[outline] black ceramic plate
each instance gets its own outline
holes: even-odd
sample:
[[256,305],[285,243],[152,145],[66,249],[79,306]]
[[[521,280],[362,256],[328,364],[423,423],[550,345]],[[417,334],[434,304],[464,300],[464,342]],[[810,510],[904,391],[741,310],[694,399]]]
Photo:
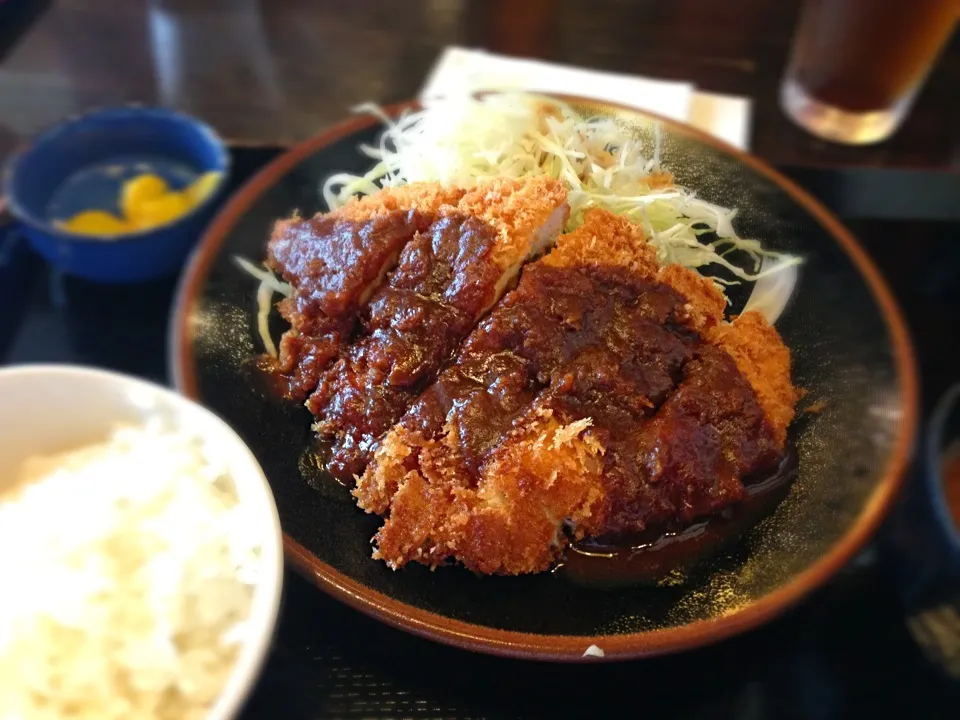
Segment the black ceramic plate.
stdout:
[[875,268],[848,233],[809,196],[757,160],[694,130],[621,108],[576,101],[584,112],[612,114],[640,135],[649,138],[656,123],[663,123],[663,161],[681,184],[697,189],[701,197],[739,210],[736,226],[742,235],[761,239],[766,246],[805,256],[798,289],[777,326],[793,353],[795,383],[809,391],[808,400],[826,403],[821,413],[802,415],[792,428],[800,459],[800,475],[787,500],[739,544],[685,584],[676,587],[603,590],[575,585],[551,573],[524,577],[477,577],[460,568],[427,569],[416,565],[395,573],[371,558],[370,540],[380,521],[357,510],[346,490],[318,471],[311,449],[310,418],[304,408],[279,402],[256,383],[248,362],[256,352],[254,282],[231,262],[233,254],[261,260],[273,221],[298,210],[305,216],[324,209],[318,187],[332,171],[362,172],[370,161],[356,151],[358,143],[374,141],[379,126],[368,118],[354,118],[299,146],[264,169],[233,198],[208,230],[183,280],[174,322],[172,365],[178,387],[222,415],[252,447],[272,484],[286,538],[286,554],[294,566],[336,597],[391,624],[462,647],[515,656],[573,661],[594,643],[604,650],[606,659],[658,654],[707,643],[762,623],[801,598],[846,563],[877,527],[897,490],[910,450],[916,415],[915,367],[904,322]]

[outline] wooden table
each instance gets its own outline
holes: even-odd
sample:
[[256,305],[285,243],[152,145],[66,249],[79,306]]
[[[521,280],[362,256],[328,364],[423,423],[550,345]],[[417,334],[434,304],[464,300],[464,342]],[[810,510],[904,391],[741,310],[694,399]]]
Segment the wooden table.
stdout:
[[369,99],[386,102],[414,97],[439,52],[447,45],[458,44],[607,70],[694,82],[703,90],[747,96],[754,102],[751,148],[778,167],[849,168],[888,168],[917,171],[956,171],[960,166],[960,129],[952,102],[960,85],[960,35],[948,47],[901,132],[888,142],[870,148],[850,148],[817,140],[791,124],[779,109],[777,95],[799,4],[796,0],[739,0],[734,4],[704,0],[322,0],[62,0],[46,9],[0,64],[0,135],[24,136],[83,108],[135,100],[176,107],[206,119],[231,140],[255,144],[287,145],[342,117],[350,106]]

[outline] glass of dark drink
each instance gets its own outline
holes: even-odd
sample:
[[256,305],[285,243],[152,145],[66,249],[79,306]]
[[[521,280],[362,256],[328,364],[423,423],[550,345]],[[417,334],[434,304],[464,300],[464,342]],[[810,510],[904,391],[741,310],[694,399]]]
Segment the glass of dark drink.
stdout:
[[792,56],[781,87],[781,103],[784,110],[795,122],[817,136],[847,144],[867,144],[887,139],[900,125],[938,54],[951,35],[960,7],[960,0],[805,0],[794,40]]

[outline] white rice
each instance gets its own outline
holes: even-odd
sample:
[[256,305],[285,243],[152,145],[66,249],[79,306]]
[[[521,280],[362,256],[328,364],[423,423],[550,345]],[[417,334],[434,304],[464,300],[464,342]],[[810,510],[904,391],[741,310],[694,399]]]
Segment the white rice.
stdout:
[[250,528],[257,527],[238,500],[224,465],[197,438],[164,428],[159,422],[118,428],[105,443],[26,461],[12,491],[0,500],[0,720],[46,718],[167,718],[185,720],[204,717],[226,682],[235,662],[260,567],[260,539],[251,537]]

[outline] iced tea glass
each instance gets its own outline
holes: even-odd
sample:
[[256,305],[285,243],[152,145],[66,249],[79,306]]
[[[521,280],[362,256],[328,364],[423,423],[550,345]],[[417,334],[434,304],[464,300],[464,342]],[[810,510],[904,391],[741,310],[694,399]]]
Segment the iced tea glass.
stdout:
[[885,140],[899,127],[941,50],[951,35],[960,7],[960,0],[805,0],[794,39],[791,59],[781,86],[781,105],[789,117],[808,131],[823,138],[847,144],[867,144]]

